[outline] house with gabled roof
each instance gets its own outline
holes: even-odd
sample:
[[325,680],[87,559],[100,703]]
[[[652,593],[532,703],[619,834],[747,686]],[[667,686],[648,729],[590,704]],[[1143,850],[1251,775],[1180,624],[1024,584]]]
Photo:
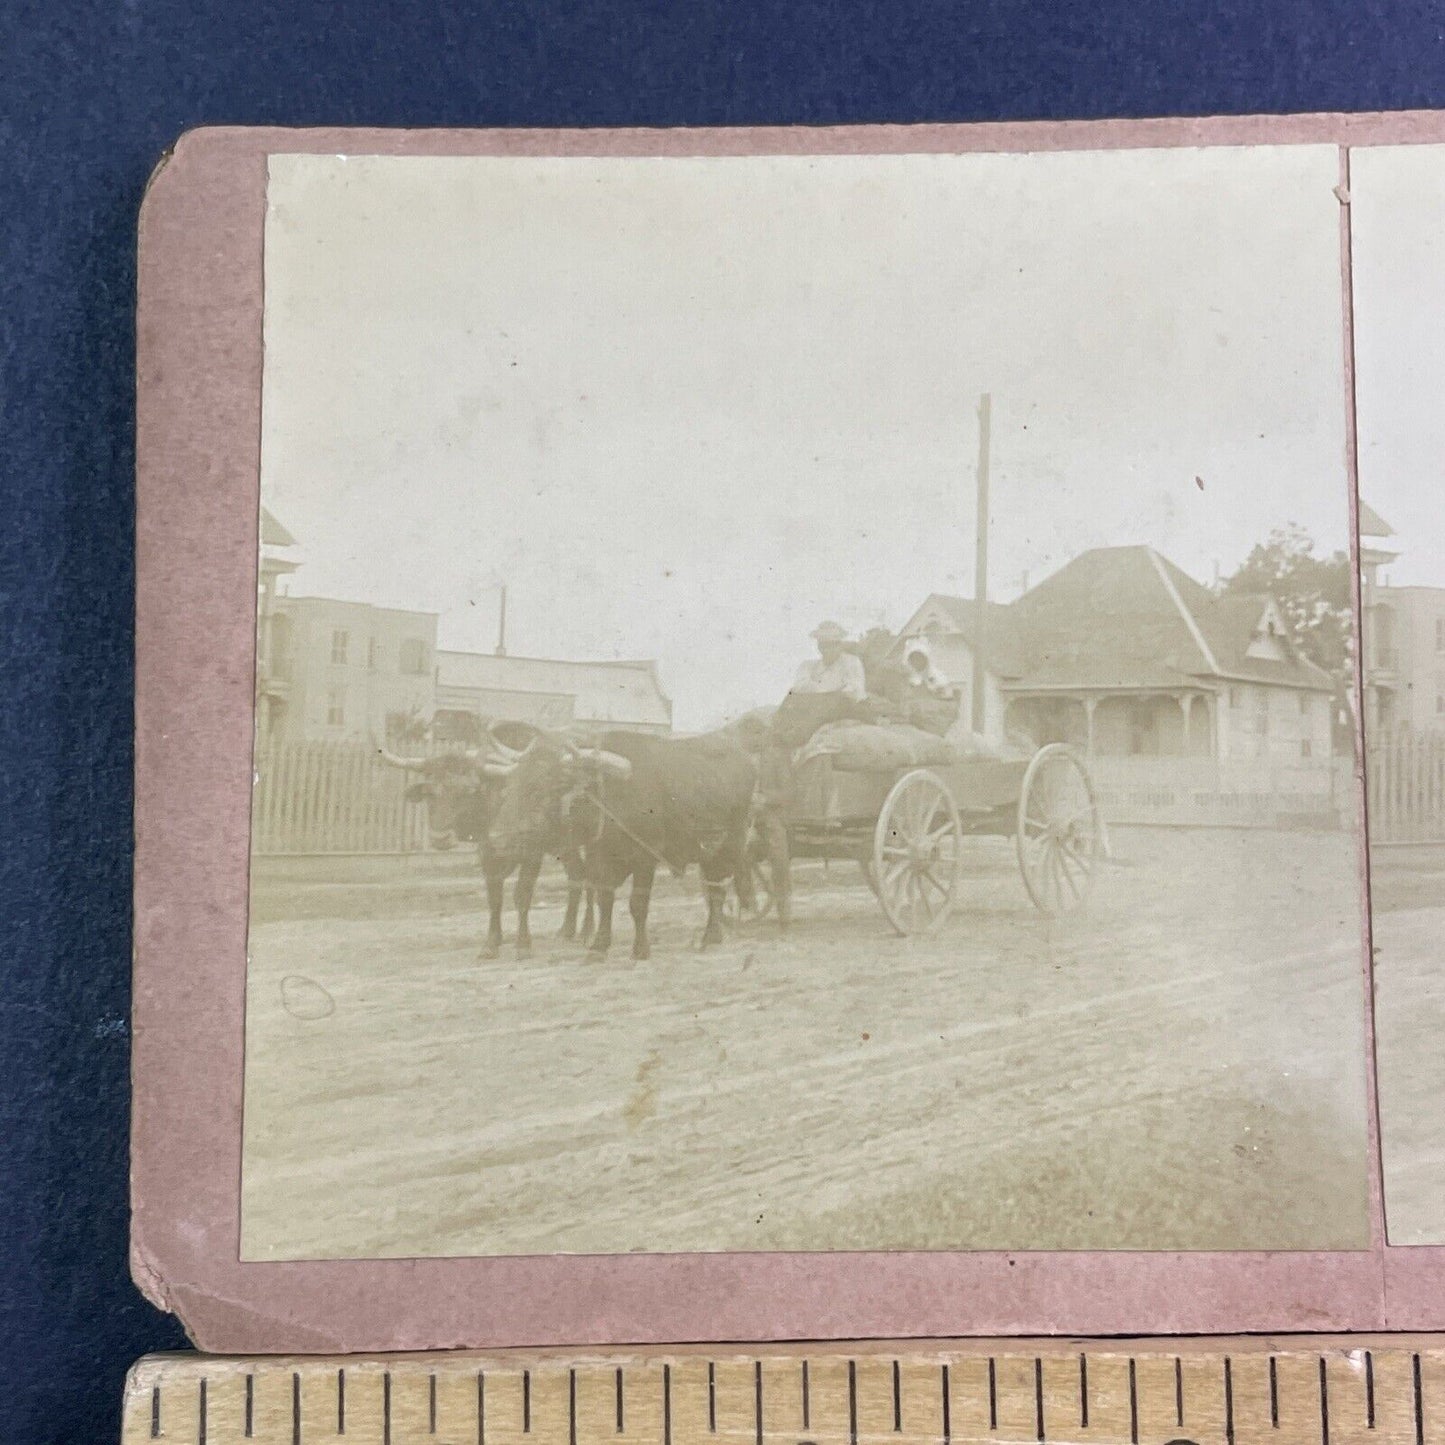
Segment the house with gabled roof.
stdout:
[[969,717],[974,654],[984,660],[985,732],[994,738],[1015,730],[1040,743],[1063,740],[1098,756],[1144,756],[1325,761],[1331,757],[1333,679],[1294,647],[1278,603],[1271,596],[1216,596],[1148,545],[1086,550],[1012,603],[986,605],[981,622],[973,601],[936,594],[927,598],[899,633],[898,653],[913,636],[927,636],[935,663],[963,689],[962,716]]

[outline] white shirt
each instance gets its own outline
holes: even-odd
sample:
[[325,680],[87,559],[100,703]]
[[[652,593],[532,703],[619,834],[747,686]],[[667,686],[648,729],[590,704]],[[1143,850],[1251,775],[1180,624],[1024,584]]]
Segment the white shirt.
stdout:
[[867,694],[863,661],[853,653],[841,652],[831,663],[825,663],[821,657],[803,663],[798,670],[792,689],[795,693],[814,694],[840,694],[855,702],[862,702]]

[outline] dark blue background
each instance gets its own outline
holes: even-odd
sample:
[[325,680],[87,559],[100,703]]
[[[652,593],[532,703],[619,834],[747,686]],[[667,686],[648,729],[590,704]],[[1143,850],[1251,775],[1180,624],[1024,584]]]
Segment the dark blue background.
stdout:
[[0,526],[5,678],[0,746],[0,1348],[0,1434],[17,1444],[115,1440],[123,1369],[142,1351],[181,1344],[178,1326],[139,1301],[126,1272],[131,720],[134,225],[143,186],[156,157],[183,129],[205,123],[546,126],[683,125],[1100,117],[1445,106],[1445,4],[1426,0],[1222,0],[1209,4],[1154,0],[799,0],[767,7],[744,0],[502,4],[311,0],[0,0]]

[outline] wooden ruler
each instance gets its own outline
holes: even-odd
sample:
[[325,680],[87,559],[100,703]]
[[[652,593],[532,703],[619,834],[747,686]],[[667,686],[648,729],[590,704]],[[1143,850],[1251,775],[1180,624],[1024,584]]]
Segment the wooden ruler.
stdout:
[[142,1359],[128,1378],[124,1408],[123,1445],[159,1440],[198,1445],[307,1445],[345,1440],[350,1445],[875,1445],[1026,1445],[1063,1441],[1099,1445],[1445,1445],[1445,1337],[1382,1336],[1231,1340],[1029,1341],[685,1348],[599,1353],[494,1352],[312,1358],[158,1355]]

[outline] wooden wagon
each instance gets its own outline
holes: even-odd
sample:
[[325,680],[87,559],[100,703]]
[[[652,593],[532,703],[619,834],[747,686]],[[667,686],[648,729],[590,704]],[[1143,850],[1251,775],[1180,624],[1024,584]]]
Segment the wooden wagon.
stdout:
[[[809,758],[798,767],[792,795],[782,814],[791,857],[856,860],[894,930],[905,936],[937,928],[953,911],[966,868],[965,839],[983,835],[1013,837],[1023,883],[1034,904],[1046,914],[1064,914],[1081,907],[1091,889],[1103,849],[1103,827],[1089,774],[1079,754],[1063,744],[1050,744],[1023,758],[972,757],[950,764],[871,771],[845,771],[826,755]],[[764,910],[771,904],[771,892],[758,855],[755,873]]]

